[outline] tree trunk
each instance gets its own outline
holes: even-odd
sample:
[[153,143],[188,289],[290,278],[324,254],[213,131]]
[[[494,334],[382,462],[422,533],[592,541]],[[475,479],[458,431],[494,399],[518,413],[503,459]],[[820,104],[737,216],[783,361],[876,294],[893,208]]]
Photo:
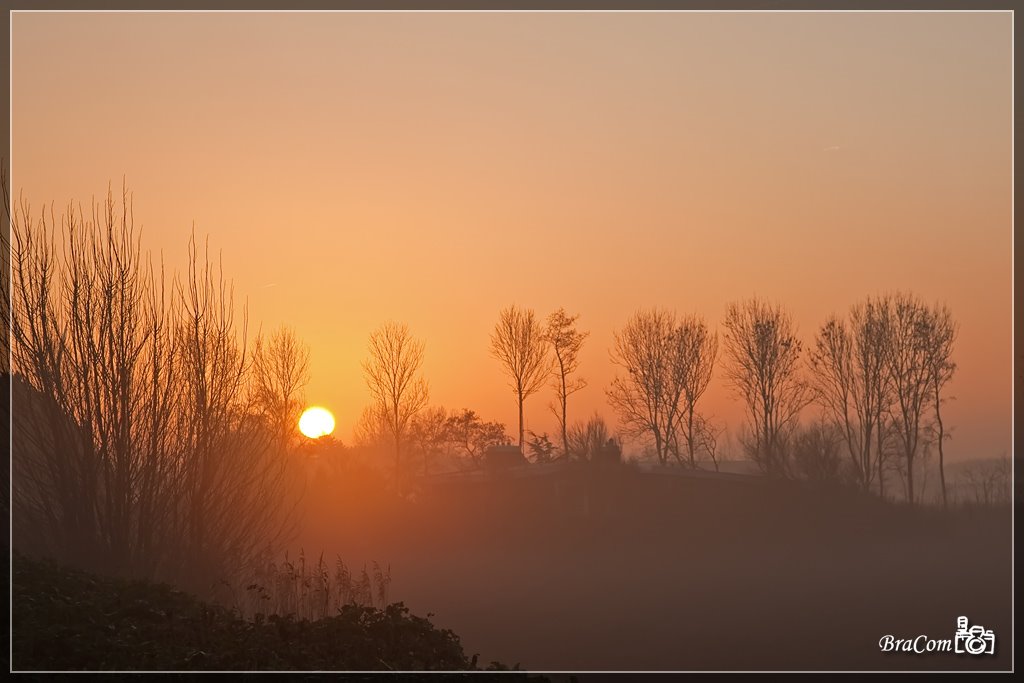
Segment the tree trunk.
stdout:
[[518,444],[521,451],[523,451],[524,439],[524,412],[523,410],[524,398],[521,392],[518,395],[519,426],[519,440]]
[[884,500],[884,457],[883,450],[884,442],[882,425],[879,420],[877,435],[877,448],[876,452],[879,487],[879,495],[880,499]]
[[695,457],[693,425],[694,411],[692,403],[688,411],[688,432],[687,443],[689,460],[691,469],[696,469]]
[[939,469],[943,508],[947,507],[947,492],[944,474],[944,453],[943,449],[944,433],[944,427],[941,416],[939,391],[936,385],[935,394],[935,402],[936,418],[938,426],[938,441],[939,463]]
[[396,432],[395,439],[395,473],[396,489],[400,495],[401,493],[400,457],[401,452],[400,449],[400,437]]
[[911,506],[914,504],[913,469],[913,458],[908,456],[907,463],[907,493],[908,501]]
[[570,459],[567,435],[567,399],[565,391],[565,379],[563,375],[562,382],[562,414],[561,427],[563,443],[563,450],[566,462]]

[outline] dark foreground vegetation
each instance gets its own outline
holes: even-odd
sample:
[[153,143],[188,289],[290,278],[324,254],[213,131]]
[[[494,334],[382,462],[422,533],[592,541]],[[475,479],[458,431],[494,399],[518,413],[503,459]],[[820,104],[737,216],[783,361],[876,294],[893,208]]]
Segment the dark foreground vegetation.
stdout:
[[466,657],[458,636],[448,629],[436,629],[429,620],[413,615],[399,602],[382,609],[348,604],[337,615],[311,622],[273,615],[265,619],[245,620],[225,608],[202,602],[167,585],[100,577],[45,561],[31,560],[16,554],[13,565],[12,628],[13,668],[17,670],[461,670],[476,669],[476,658]]

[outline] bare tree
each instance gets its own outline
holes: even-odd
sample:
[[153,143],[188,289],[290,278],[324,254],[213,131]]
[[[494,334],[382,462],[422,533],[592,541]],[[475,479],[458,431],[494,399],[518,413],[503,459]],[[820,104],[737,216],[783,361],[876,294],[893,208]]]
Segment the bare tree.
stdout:
[[802,348],[791,316],[780,307],[756,298],[728,305],[724,324],[726,329],[726,348],[730,361],[725,376],[735,392],[744,402],[747,413],[750,440],[747,446],[748,453],[765,473],[785,476],[787,472],[785,442],[801,411],[808,404],[809,392],[799,372],[799,360]]
[[444,407],[439,407],[426,408],[413,417],[410,428],[411,440],[423,459],[423,475],[429,475],[432,463],[442,454],[449,439],[447,427],[448,423],[448,415]]
[[501,311],[498,322],[491,336],[491,353],[501,364],[509,379],[509,385],[516,397],[519,417],[519,446],[521,450],[524,445],[524,401],[540,389],[551,371],[551,363],[548,356],[544,330],[531,309],[520,309],[513,305]]
[[807,480],[818,484],[843,485],[850,482],[849,472],[854,462],[850,466],[841,451],[843,436],[840,427],[832,421],[817,421],[803,428],[796,429],[792,439],[793,468],[796,474]]
[[292,329],[282,326],[265,339],[261,336],[257,337],[253,354],[253,398],[254,402],[283,444],[289,443],[296,432],[296,426],[304,404],[303,390],[309,380],[309,350],[298,338]]
[[957,326],[948,307],[944,305],[937,305],[928,312],[927,324],[923,330],[927,352],[926,356],[931,394],[930,398],[934,411],[934,423],[935,439],[937,444],[940,481],[943,505],[947,505],[947,489],[944,462],[944,440],[948,438],[941,412],[941,407],[945,400],[942,395],[943,390],[952,379],[957,367],[956,363],[952,360],[953,347],[957,336]]
[[672,450],[679,460],[678,434],[682,435],[689,468],[696,468],[698,451],[704,445],[710,445],[708,430],[712,429],[709,422],[696,411],[697,402],[704,394],[710,382],[717,354],[718,344],[717,334],[709,330],[704,320],[696,316],[687,316],[682,319],[676,329],[678,375],[681,385],[680,406],[681,416],[674,431],[670,435]]
[[577,371],[579,364],[578,356],[584,342],[589,333],[577,330],[575,325],[578,315],[569,316],[562,307],[548,316],[546,339],[551,345],[554,357],[554,384],[558,406],[552,408],[558,419],[562,437],[563,457],[569,458],[569,445],[567,433],[567,397],[585,387],[586,379],[570,377]]
[[157,321],[146,320],[147,283],[126,192],[123,196],[123,211],[118,216],[112,192],[104,205],[94,205],[90,222],[71,206],[57,231],[52,208],[32,221],[29,207],[23,201],[14,216],[13,245],[14,284],[12,322],[14,367],[27,382],[31,409],[17,416],[20,464],[15,499],[19,527],[30,529],[31,541],[61,547],[63,557],[109,570],[103,562],[140,572],[151,558],[138,558],[132,531],[141,508],[134,482],[150,483],[154,460],[143,458],[133,442],[144,437],[146,398],[168,388],[154,384],[150,388],[145,354],[154,341],[148,334]]
[[1012,469],[1010,459],[1004,455],[999,458],[978,460],[966,463],[962,467],[956,487],[961,493],[961,502],[968,502],[981,505],[991,505],[1008,504],[1012,498]]
[[[10,327],[11,317],[11,264],[10,259],[11,251],[10,231],[12,220],[10,196],[6,166],[6,158],[0,158],[0,192],[3,204],[0,214],[0,318],[3,322],[3,332],[0,342],[0,407],[0,423],[11,425],[11,400],[13,392],[11,369],[11,331]],[[10,513],[10,488],[0,492],[4,512]]]
[[614,333],[614,344],[611,354],[612,362],[627,371],[625,376],[616,376],[607,392],[609,402],[618,414],[627,433],[637,436],[649,435],[653,438],[655,453],[660,464],[667,464],[673,439],[682,417],[681,403],[685,388],[686,366],[687,358],[683,335],[674,313],[658,309],[637,311],[622,329]]
[[363,363],[365,377],[377,408],[383,416],[394,445],[396,484],[401,491],[401,451],[410,421],[426,404],[428,399],[428,384],[419,374],[423,362],[424,344],[413,338],[407,325],[387,322],[370,335],[369,346],[370,357]]
[[887,326],[887,344],[886,363],[893,394],[893,400],[889,410],[893,423],[894,433],[900,448],[907,499],[911,505],[915,502],[914,471],[915,461],[923,449],[928,405],[934,389],[931,379],[929,332],[932,323],[929,309],[913,294],[899,293],[883,298],[882,305]]
[[366,449],[375,450],[384,450],[388,448],[392,440],[388,426],[387,417],[379,405],[374,402],[364,407],[359,417],[353,425],[353,442],[355,446]]
[[703,453],[711,462],[716,472],[720,471],[718,458],[719,444],[719,440],[724,432],[724,428],[716,427],[708,418],[698,415],[693,431],[696,435],[698,442],[698,452]]
[[851,310],[848,322],[835,316],[830,317],[818,332],[809,359],[813,372],[815,396],[825,409],[830,421],[839,428],[854,468],[854,474],[861,489],[867,491],[876,477],[882,477],[883,418],[890,399],[885,356],[887,347],[886,326],[880,302],[869,298],[865,303],[855,305]]
[[603,417],[596,413],[585,422],[577,422],[569,430],[569,440],[571,452],[580,460],[590,462],[600,459],[603,449],[607,448],[610,441],[613,441],[613,437]]
[[[0,320],[3,320],[5,325],[9,325],[11,318],[11,262],[12,244],[10,239],[12,222],[12,211],[6,166],[6,159],[0,159],[0,192],[3,204],[0,213]],[[0,374],[7,376],[10,374],[11,346],[10,329],[6,326],[0,342]],[[0,418],[7,424],[8,414],[3,414]],[[0,387],[0,391],[9,389],[5,386]],[[5,404],[6,409],[10,408],[9,404]],[[7,496],[9,492],[4,492],[3,496]]]
[[188,457],[182,464],[183,546],[178,551],[193,573],[193,582],[205,581],[246,568],[268,545],[279,544],[292,529],[293,509],[286,507],[292,471],[273,432],[250,399],[251,361],[247,345],[247,310],[241,307],[241,321],[237,320],[232,283],[224,277],[221,259],[212,262],[207,245],[201,255],[194,236],[190,239],[188,270],[175,284],[179,302],[176,326],[179,380],[185,393],[181,411],[182,441]]

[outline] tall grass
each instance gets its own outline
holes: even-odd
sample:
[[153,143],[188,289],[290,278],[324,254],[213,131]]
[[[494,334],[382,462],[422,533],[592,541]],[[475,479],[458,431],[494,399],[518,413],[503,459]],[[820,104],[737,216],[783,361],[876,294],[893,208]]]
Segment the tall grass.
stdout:
[[292,561],[286,552],[282,562],[278,563],[266,555],[256,565],[243,591],[231,590],[221,596],[243,616],[252,619],[274,615],[287,616],[313,621],[337,614],[342,607],[348,604],[383,609],[390,605],[389,594],[391,579],[390,565],[384,567],[373,561],[369,570],[365,565],[357,572],[337,556],[332,567],[321,552],[315,563],[308,561],[301,549],[296,559]]

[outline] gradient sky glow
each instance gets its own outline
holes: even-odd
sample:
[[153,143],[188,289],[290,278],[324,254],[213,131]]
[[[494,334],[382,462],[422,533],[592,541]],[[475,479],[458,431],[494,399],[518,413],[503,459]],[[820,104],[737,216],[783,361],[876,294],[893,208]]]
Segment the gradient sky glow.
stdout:
[[[516,404],[487,345],[499,309],[513,302],[544,314],[563,305],[591,332],[580,369],[590,384],[569,403],[576,419],[598,411],[612,419],[603,395],[614,371],[607,358],[613,332],[639,307],[661,306],[702,314],[718,328],[727,302],[755,294],[782,302],[794,313],[806,343],[825,317],[872,293],[903,288],[949,304],[961,327],[948,421],[954,425],[951,459],[1008,453],[1011,433],[1011,241],[1012,13],[144,13],[13,13],[12,24],[12,188],[36,205],[88,200],[127,179],[145,244],[181,266],[192,222],[220,250],[239,297],[247,298],[252,329],[291,325],[310,346],[312,378],[306,397],[333,410],[345,441],[368,396],[360,365],[369,333],[388,318],[404,322],[426,343],[425,370],[434,404],[475,410],[516,430]],[[734,431],[742,415],[717,372],[703,408]],[[527,401],[527,429],[554,431],[549,389]]]

